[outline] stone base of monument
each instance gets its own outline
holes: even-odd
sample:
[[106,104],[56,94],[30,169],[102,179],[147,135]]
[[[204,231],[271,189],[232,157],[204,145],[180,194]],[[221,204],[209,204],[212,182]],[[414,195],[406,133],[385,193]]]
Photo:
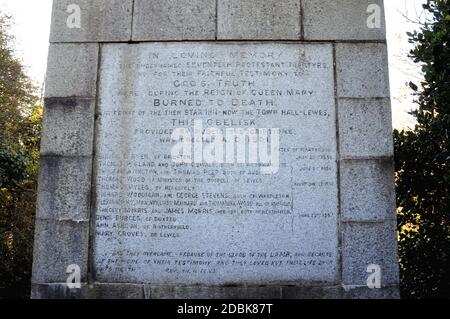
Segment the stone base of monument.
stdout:
[[383,0],[109,0],[54,0],[45,100],[31,298],[399,298],[391,115]]
[[151,285],[123,284],[95,284],[91,285],[83,284],[80,289],[71,289],[65,284],[47,284],[43,285],[33,285],[32,292],[32,298],[39,299],[51,299],[55,298],[60,299],[399,299],[399,291],[397,286],[370,289],[366,287],[317,286],[236,286],[232,287],[198,286],[169,286],[161,285],[157,286]]

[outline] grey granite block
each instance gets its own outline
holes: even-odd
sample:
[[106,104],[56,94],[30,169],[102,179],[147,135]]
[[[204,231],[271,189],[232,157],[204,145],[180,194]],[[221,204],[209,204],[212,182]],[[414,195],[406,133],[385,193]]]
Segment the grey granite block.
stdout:
[[93,43],[73,44],[60,43],[56,44],[51,44],[49,48],[48,62],[45,87],[45,97],[83,97],[94,98],[96,94],[97,68],[98,64],[98,44]]
[[338,97],[358,98],[381,97],[389,97],[389,79],[387,50],[386,45],[382,43],[339,43],[336,47],[337,82],[338,92]]
[[133,33],[132,37],[134,41],[149,41],[172,40],[211,40],[215,39],[216,27],[216,15],[215,11],[216,5],[216,0],[167,0],[163,1],[155,0],[135,0],[134,4]]
[[144,290],[143,285],[135,284],[126,284],[122,283],[118,284],[96,283],[89,287],[88,294],[88,298],[93,299],[144,299]]
[[367,287],[354,287],[345,289],[343,294],[343,298],[348,299],[400,299],[400,290],[398,286],[391,286],[389,287],[383,287],[379,289],[375,288],[371,289]]
[[281,291],[280,287],[274,286],[252,286],[244,287],[222,286],[181,286],[147,285],[145,288],[146,299],[279,299],[281,296]]
[[338,286],[312,287],[314,286],[285,286],[281,288],[282,290],[282,299],[342,299],[342,288]]
[[69,275],[66,272],[68,265],[79,265],[81,273],[81,282],[85,282],[87,271],[88,249],[88,240],[89,226],[87,222],[60,221],[40,219],[36,219],[34,257],[32,276],[32,283],[65,283]]
[[83,157],[42,157],[41,162],[37,203],[37,217],[45,219],[85,221],[89,219],[91,181],[92,159]]
[[399,279],[396,232],[396,221],[387,221],[378,223],[344,223],[343,234],[343,282],[345,286],[367,287],[367,280],[370,275],[367,269],[369,265],[378,265],[381,270],[381,287],[398,285]]
[[382,157],[393,156],[392,120],[390,103],[390,99],[340,99],[338,115],[339,121],[340,154],[342,158],[367,157]]
[[340,177],[341,183],[341,204],[344,221],[363,221],[392,220],[396,220],[395,209],[396,205],[395,200],[394,175],[393,159],[387,159],[385,160],[355,160],[341,161]]
[[[384,6],[382,0],[308,0],[303,2],[303,19],[304,35],[306,40],[384,40],[386,36],[386,30],[384,14]],[[372,16],[373,12],[369,6],[377,5],[380,10],[380,27],[369,28],[367,21],[372,21]]]
[[31,288],[31,299],[81,299],[85,298],[88,288],[86,283],[82,283],[80,289],[74,288],[69,288],[66,283],[58,283],[38,284],[32,283]]
[[261,40],[278,40],[282,39],[289,40],[297,40],[301,38],[300,8],[300,0],[287,0],[283,1],[273,0],[218,0],[218,39],[238,39]]
[[[128,41],[131,39],[132,17],[132,8],[133,0],[53,0],[52,23],[50,37],[50,42],[109,42]],[[80,25],[74,25],[70,22],[76,13],[72,7],[73,5],[78,6],[80,15]]]
[[68,98],[66,99],[46,99],[43,121],[43,129],[41,143],[41,155],[47,155],[74,156],[91,156],[93,148],[94,124],[94,115],[95,101],[91,99]]

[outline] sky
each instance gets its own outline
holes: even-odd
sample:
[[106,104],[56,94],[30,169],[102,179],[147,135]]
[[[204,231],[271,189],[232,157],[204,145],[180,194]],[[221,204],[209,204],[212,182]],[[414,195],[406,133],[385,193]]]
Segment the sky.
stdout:
[[[393,124],[394,128],[412,128],[415,120],[407,114],[413,106],[411,93],[405,84],[412,80],[418,82],[421,77],[420,68],[405,57],[411,48],[405,32],[417,29],[417,24],[408,22],[405,16],[412,20],[417,20],[421,12],[421,5],[426,0],[385,0],[388,49],[389,53],[390,79],[392,102]],[[51,17],[52,0],[0,0],[0,10],[13,16],[14,22],[12,33],[15,37],[15,45],[18,59],[21,59],[26,68],[26,72],[37,85],[42,86],[45,76]]]
[[405,32],[411,32],[421,27],[416,22],[423,19],[423,15],[422,4],[426,3],[426,0],[385,0],[386,21],[387,31],[387,38],[389,57],[390,84],[392,105],[393,127],[399,129],[403,129],[414,128],[415,122],[413,117],[407,113],[414,108],[412,92],[406,84],[411,81],[419,84],[423,77],[419,66],[406,57],[414,45],[408,43],[408,37]]

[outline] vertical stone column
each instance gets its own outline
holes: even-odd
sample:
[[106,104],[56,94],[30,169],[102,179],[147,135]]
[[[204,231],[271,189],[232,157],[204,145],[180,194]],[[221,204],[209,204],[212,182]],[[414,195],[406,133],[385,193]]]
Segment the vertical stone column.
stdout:
[[33,284],[34,290],[43,285],[64,286],[67,277],[66,268],[74,263],[80,267],[82,281],[87,282],[89,225],[94,125],[94,118],[98,55],[98,44],[71,44],[55,43],[50,45],[47,76],[41,150],[41,168],[39,180],[35,245],[34,250]]
[[[32,275],[32,298],[79,298],[87,296],[87,285],[89,274],[89,249],[92,172],[93,163],[94,129],[97,88],[97,75],[99,63],[99,41],[126,41],[131,39],[132,1],[55,0],[53,4],[52,22],[44,100],[44,112],[41,151],[41,166],[38,191],[33,270]],[[65,272],[70,265],[75,265],[80,269],[81,289],[69,289],[66,283],[69,274]],[[70,25],[72,17],[79,18],[79,28]]]
[[[341,228],[341,259],[343,296],[353,298],[387,298],[398,297],[398,287],[399,281],[396,236],[395,191],[393,178],[394,174],[394,165],[387,53],[384,16],[380,28],[370,28],[367,21],[368,17],[366,13],[373,4],[383,9],[383,1],[366,0],[360,1],[307,0],[302,2],[304,7],[304,24],[305,40],[333,41],[335,49],[336,96],[338,116],[339,165]],[[374,264],[381,272],[381,289],[370,289],[367,285],[367,279],[372,269],[367,268]]]

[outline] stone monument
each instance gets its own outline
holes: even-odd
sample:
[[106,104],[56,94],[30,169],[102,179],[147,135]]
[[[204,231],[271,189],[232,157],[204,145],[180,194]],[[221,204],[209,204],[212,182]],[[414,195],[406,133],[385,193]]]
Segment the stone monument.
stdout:
[[32,298],[395,298],[399,297],[390,101],[383,0],[54,0],[46,85],[32,285]]

